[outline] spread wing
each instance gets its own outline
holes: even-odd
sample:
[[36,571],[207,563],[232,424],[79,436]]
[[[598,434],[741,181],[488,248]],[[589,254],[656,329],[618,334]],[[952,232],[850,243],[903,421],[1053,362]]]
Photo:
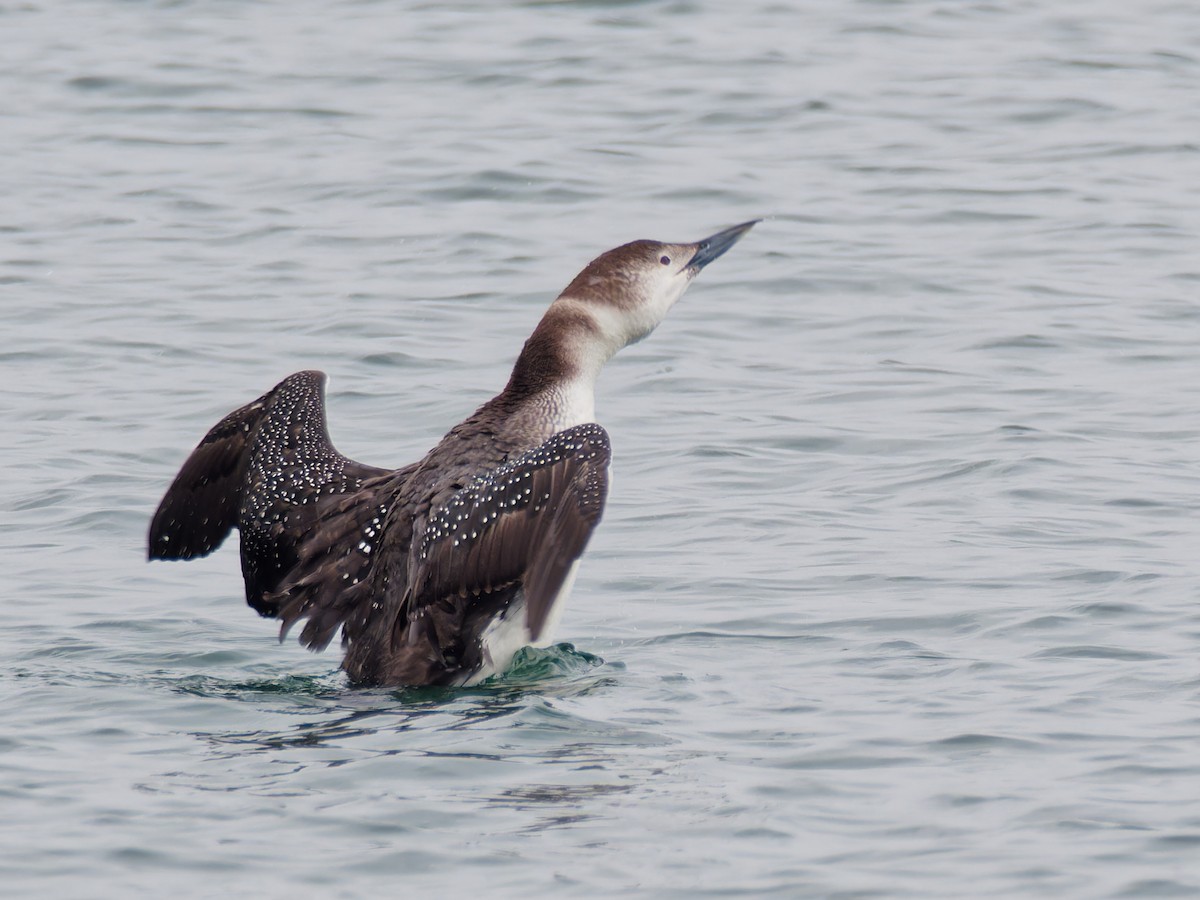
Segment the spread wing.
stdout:
[[580,557],[603,511],[608,488],[608,471],[611,454],[607,432],[598,424],[585,424],[557,433],[540,446],[472,481],[431,514],[421,539],[406,601],[409,617],[425,606],[456,596],[463,598],[520,583],[524,589],[528,627],[534,640],[538,639],[550,610],[575,561]]
[[387,470],[363,465],[341,455],[333,446],[328,433],[324,401],[325,374],[315,371],[294,373],[258,399],[226,416],[207,434],[185,462],[152,518],[148,539],[148,554],[151,559],[188,559],[210,553],[222,543],[234,526],[241,532],[241,559],[248,603],[265,616],[279,612],[267,596],[296,561],[296,547],[319,514],[319,508],[339,496],[358,491],[367,480],[387,474]]
[[247,459],[246,449],[253,437],[263,416],[268,394],[226,416],[208,432],[187,459],[164,496],[152,520],[148,537],[148,559],[190,559],[207,555],[219,547],[237,523]]

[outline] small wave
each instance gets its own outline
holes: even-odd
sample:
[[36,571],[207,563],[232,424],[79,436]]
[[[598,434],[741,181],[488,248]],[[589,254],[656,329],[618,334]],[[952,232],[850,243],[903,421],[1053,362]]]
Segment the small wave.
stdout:
[[343,685],[341,678],[336,672],[320,676],[293,675],[247,680],[230,680],[210,676],[192,675],[172,680],[172,688],[181,693],[210,698],[245,700],[264,695],[273,696],[318,697],[334,695]]
[[1034,741],[981,733],[965,733],[929,742],[928,746],[932,748],[977,750],[1000,749],[1040,749],[1041,745]]
[[1049,648],[1033,654],[1029,658],[1036,659],[1048,658],[1099,659],[1104,659],[1130,661],[1137,661],[1158,660],[1168,658],[1164,654],[1147,651],[1139,651],[1116,647],[1091,645],[1078,645]]

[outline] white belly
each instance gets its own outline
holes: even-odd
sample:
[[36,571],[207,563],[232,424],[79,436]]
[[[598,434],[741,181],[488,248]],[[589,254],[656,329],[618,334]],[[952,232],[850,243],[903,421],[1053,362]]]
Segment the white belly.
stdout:
[[551,645],[567,598],[572,590],[579,564],[577,559],[568,572],[561,588],[551,604],[539,639],[534,641],[527,623],[525,604],[523,595],[517,600],[501,615],[492,620],[484,630],[481,639],[483,664],[480,669],[462,682],[464,686],[474,685],[496,674],[501,674],[507,670],[517,652],[526,646],[546,647]]

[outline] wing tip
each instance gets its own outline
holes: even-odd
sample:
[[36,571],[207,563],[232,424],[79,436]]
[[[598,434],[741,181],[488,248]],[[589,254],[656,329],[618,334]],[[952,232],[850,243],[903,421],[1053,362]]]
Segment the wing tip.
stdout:
[[148,562],[159,561],[185,561],[210,555],[218,547],[221,542],[215,544],[205,543],[190,546],[184,543],[170,544],[170,535],[161,535],[156,537],[152,534],[147,543],[146,557]]

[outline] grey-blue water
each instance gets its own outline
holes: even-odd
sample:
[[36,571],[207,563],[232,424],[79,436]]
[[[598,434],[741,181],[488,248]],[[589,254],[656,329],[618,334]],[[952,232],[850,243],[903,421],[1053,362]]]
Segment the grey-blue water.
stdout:
[[[32,0],[0,5],[0,414],[4,423],[0,472],[0,882],[9,896],[937,896],[1147,897],[1200,895],[1200,7],[1184,1],[709,3],[123,2]],[[654,336],[618,356],[602,376],[597,413],[614,441],[614,486],[560,630],[562,647],[528,654],[505,681],[469,690],[350,690],[335,654],[310,655],[244,606],[235,548],[187,565],[143,562],[147,519],[188,450],[219,417],[301,367],[328,371],[333,438],[347,455],[378,465],[407,463],[495,390],[546,304],[594,254],[635,237],[689,240],[755,216],[770,217],[700,278]]]

